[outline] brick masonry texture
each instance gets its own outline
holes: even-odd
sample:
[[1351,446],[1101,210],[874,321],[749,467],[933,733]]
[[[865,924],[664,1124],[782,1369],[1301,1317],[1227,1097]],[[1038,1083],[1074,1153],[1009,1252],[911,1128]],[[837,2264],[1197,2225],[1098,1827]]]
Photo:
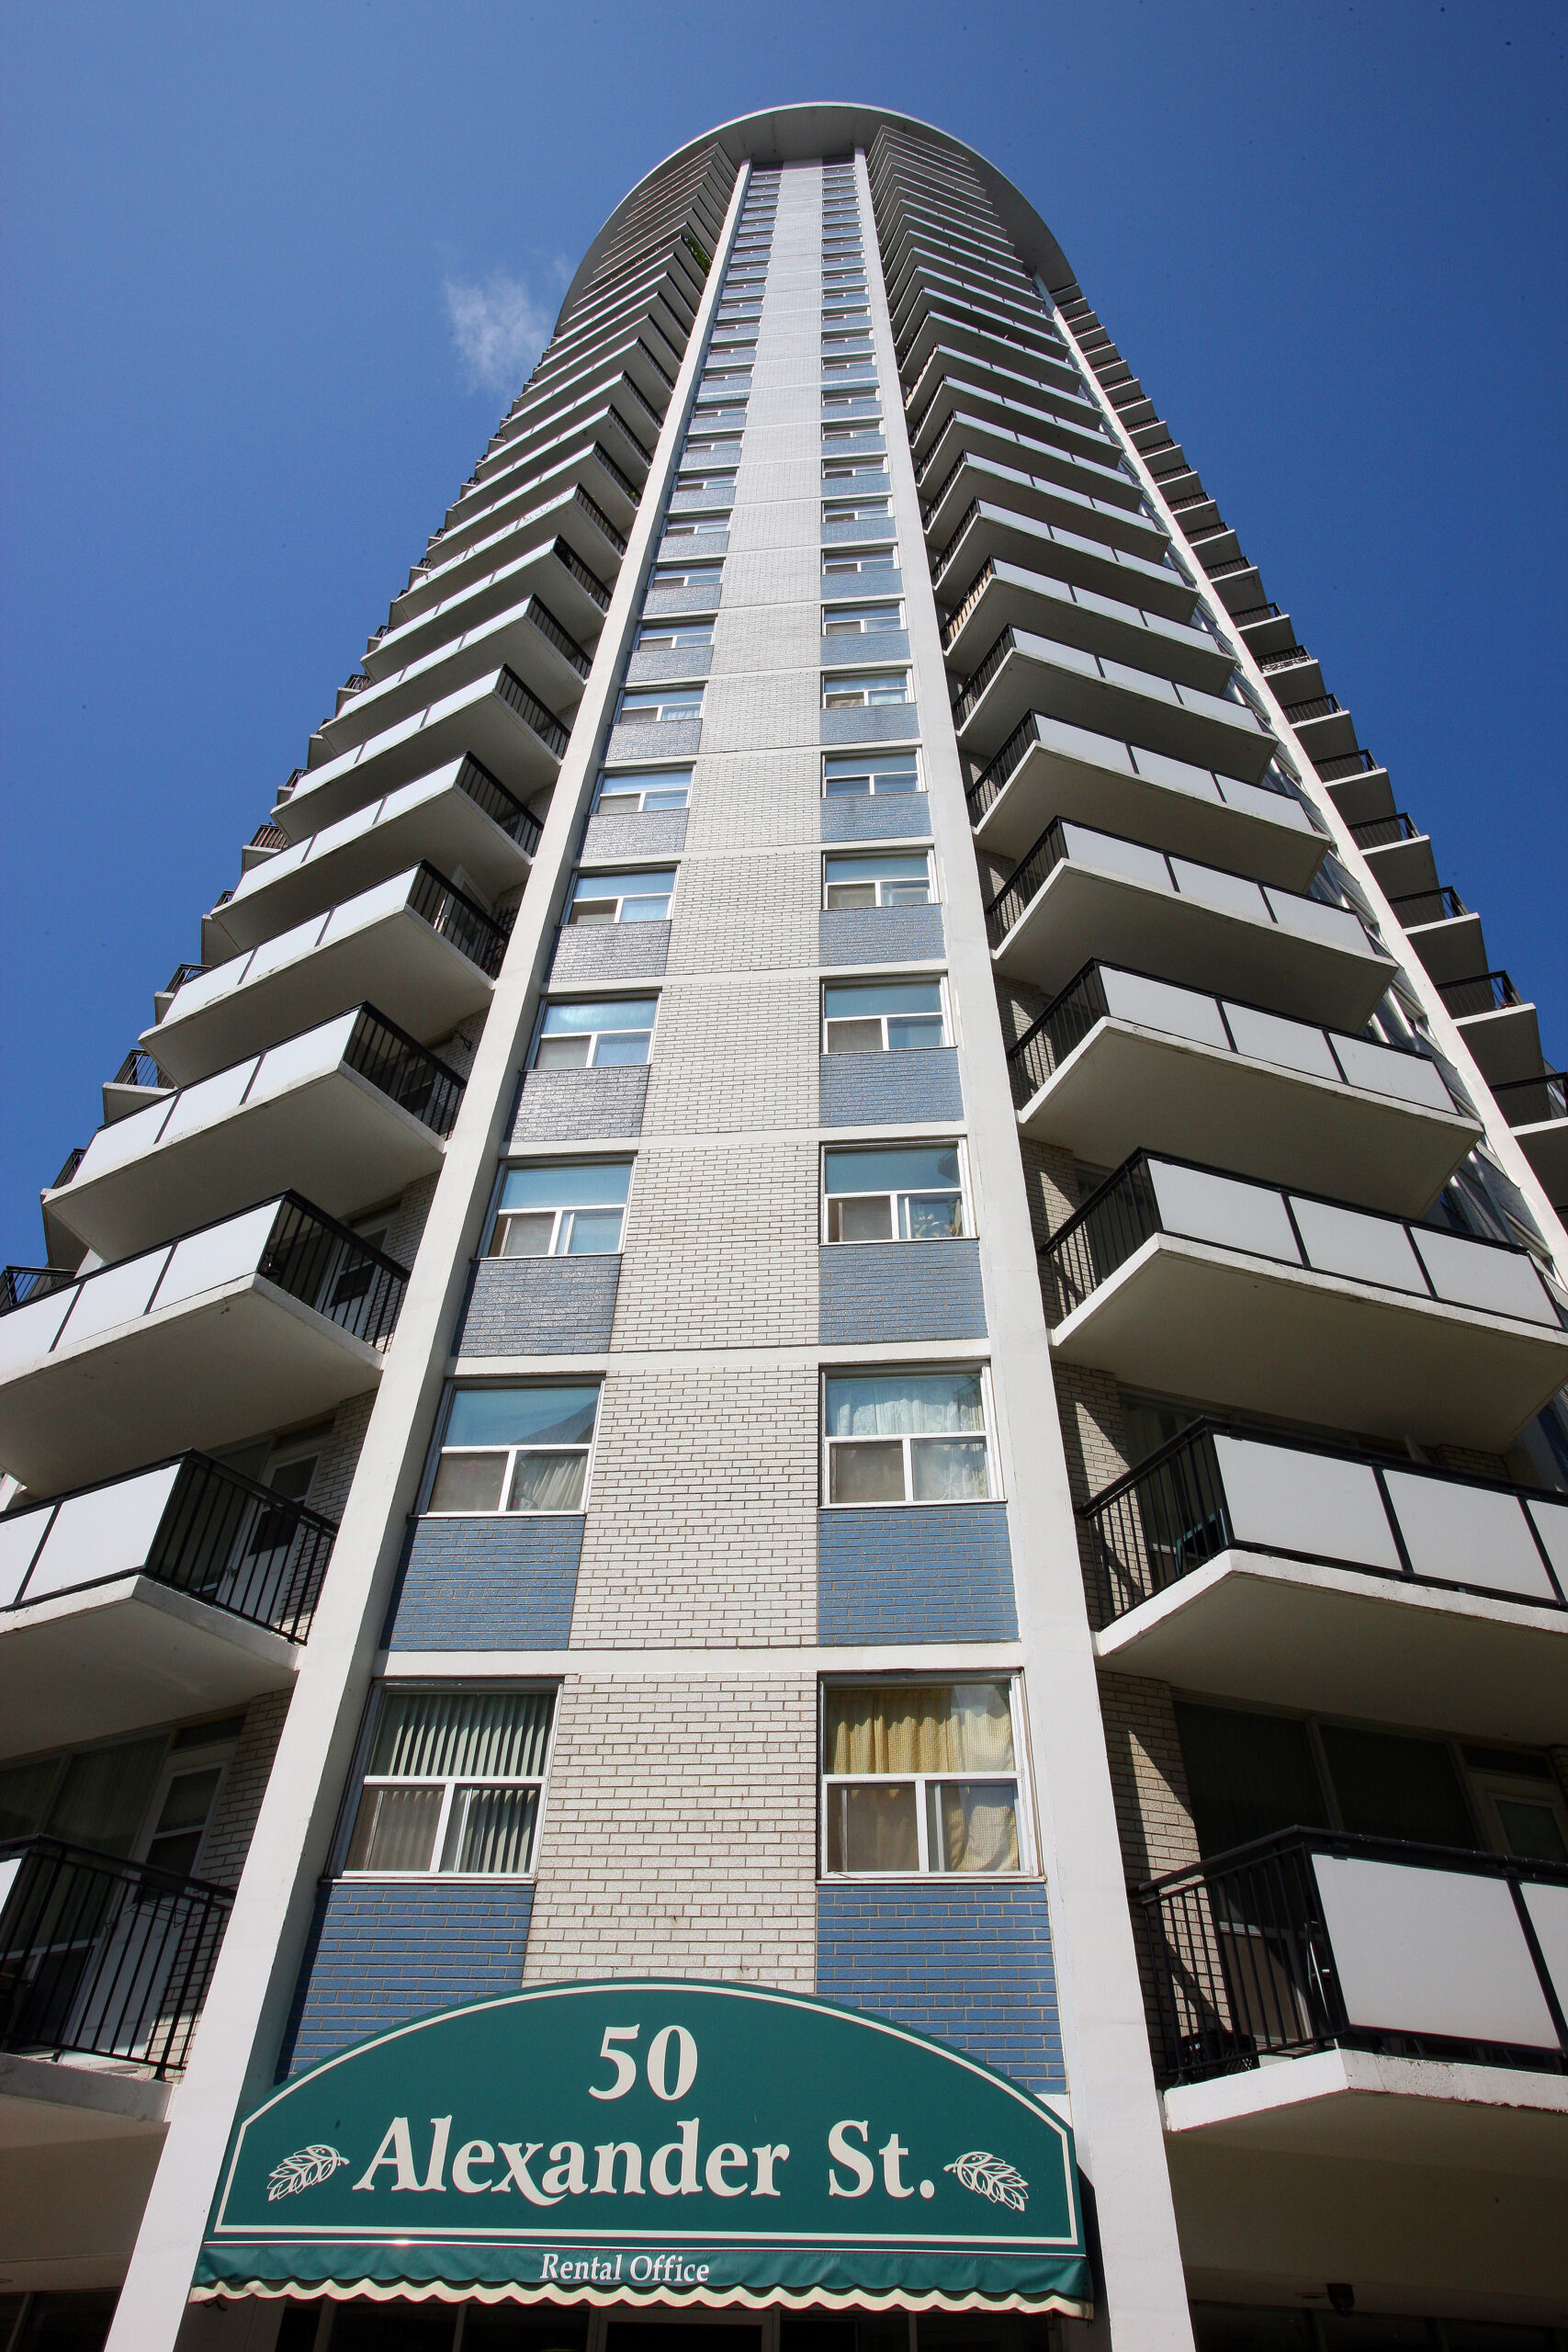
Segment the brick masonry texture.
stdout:
[[604,1352],[609,1345],[621,1261],[618,1253],[579,1257],[483,1259],[476,1266],[457,1352],[473,1356],[546,1355]]
[[291,1697],[291,1691],[280,1691],[253,1700],[245,1711],[243,1725],[223,1782],[200,1856],[199,1876],[223,1887],[238,1884]]
[[720,591],[716,584],[700,583],[693,586],[652,588],[647,593],[642,608],[645,617],[655,617],[713,614],[718,609]]
[[913,742],[919,741],[919,731],[917,707],[912,703],[845,709],[823,709],[819,711],[819,741],[825,747],[886,742]]
[[[1169,1689],[1149,1679],[1101,1675],[1099,1687],[1106,1747],[1124,1869],[1130,1891],[1169,1870],[1187,1867],[1200,1859]],[[1151,2030],[1158,2047],[1158,1983],[1143,1908],[1135,1899],[1130,1899],[1134,1944]]]
[[741,1146],[716,1143],[701,1151],[645,1151],[639,1159],[628,1218],[614,1346],[637,1350],[727,1347],[739,1340],[748,1346],[810,1345],[817,1329],[817,1151],[807,1143]]
[[716,674],[709,683],[703,726],[705,747],[711,753],[807,746],[816,742],[819,675],[814,664],[811,668],[760,670],[741,674]]
[[637,1136],[641,1129],[649,1073],[646,1066],[577,1070],[529,1071],[525,1080],[510,1136],[513,1148],[542,1140],[569,1140],[598,1136]]
[[661,978],[665,969],[671,929],[668,920],[625,923],[567,925],[559,930],[549,975],[549,984],[563,985]]
[[889,597],[901,595],[903,592],[903,574],[895,563],[863,570],[856,574],[835,577],[823,573],[821,582],[821,592],[824,601],[852,601],[863,597]]
[[768,549],[797,548],[815,537],[818,521],[818,502],[814,498],[763,503],[741,509],[732,520],[729,539],[737,553],[751,553]]
[[750,1127],[804,1127],[817,1125],[815,1071],[818,1028],[818,987],[810,974],[794,972],[715,984],[674,981],[662,994],[645,1120],[649,1133],[720,1133]]
[[810,848],[796,851],[720,855],[689,860],[681,873],[669,967],[671,973],[736,972],[807,967],[816,963],[816,925],[820,889],[820,860]]
[[737,595],[727,604],[715,630],[714,672],[716,687],[719,678],[783,671],[802,671],[815,666],[818,621],[813,582],[807,583],[802,602],[742,603]]
[[672,719],[645,723],[619,722],[613,727],[604,756],[608,764],[620,764],[690,759],[697,753],[701,741],[704,721],[698,719]]
[[889,518],[869,517],[851,523],[823,523],[821,529],[821,544],[825,548],[837,546],[881,542],[889,537],[893,527]]
[[964,1114],[956,1049],[946,1047],[878,1054],[824,1055],[820,1058],[820,1122],[824,1126],[860,1124],[915,1123],[959,1119]]
[[930,837],[931,829],[927,794],[918,792],[823,799],[820,804],[820,837],[825,843]]
[[626,673],[626,683],[630,685],[671,680],[697,682],[707,675],[710,658],[709,648],[691,647],[683,649],[646,649],[633,651]]
[[[822,667],[839,669],[855,664],[867,665],[909,659],[909,641],[907,633],[900,631],[879,631],[873,635],[824,637],[819,642],[818,659]],[[824,595],[831,594],[830,586],[824,582]]]
[[866,964],[891,964],[937,959],[944,955],[942,911],[940,905],[824,910],[820,916],[820,961],[825,967]]
[[977,1241],[958,1238],[914,1243],[897,1242],[826,1246],[819,1250],[818,1340],[824,1345],[969,1339],[986,1337],[987,1328]]
[[416,1522],[388,1635],[388,1646],[406,1651],[564,1648],[569,1638],[583,1534],[581,1514],[423,1517]]
[[593,814],[587,826],[581,857],[585,863],[637,856],[679,854],[684,845],[688,813],[683,810],[660,810],[621,815]]
[[[799,749],[771,753],[737,753],[701,762],[694,774],[689,847],[694,852],[817,842],[821,770],[816,752]],[[808,903],[814,915],[818,898],[814,884]]]
[[1045,1888],[1038,1883],[989,1880],[923,1883],[824,1884],[818,1888],[817,1993],[821,1998],[861,2008],[957,2047],[1038,2095],[1066,2089]]
[[522,1981],[535,1891],[530,1884],[392,1883],[339,1880],[329,1888],[312,1928],[279,2073],[297,2075],[354,2041],[429,2011],[517,1989]]
[[730,506],[734,499],[733,484],[716,483],[701,489],[677,489],[671,498],[669,511],[673,516],[682,514],[722,510]]
[[525,1967],[529,1983],[657,1972],[759,1984],[809,1993],[815,1972],[815,1683],[808,1675],[763,1681],[739,1674],[723,1678],[597,1683],[569,1675],[563,1686],[540,1850],[537,1896]]
[[998,1503],[818,1510],[818,1639],[824,1644],[1016,1639],[1017,1623],[1005,1504]]
[[793,626],[802,630],[795,641],[795,666],[809,662],[815,643],[819,564],[813,534],[794,547],[769,550],[766,554],[739,551],[726,565],[725,601],[727,620],[731,610],[746,607],[772,611],[777,599],[791,614]]
[[724,532],[703,536],[700,546],[690,537],[660,538],[658,560],[673,561],[690,560],[699,551],[704,557],[716,558],[723,556],[728,550],[728,534]]
[[611,1367],[605,1380],[572,1634],[577,1647],[801,1644],[811,1640],[816,1586],[817,1382],[808,1363],[736,1367],[700,1356],[686,1363]]

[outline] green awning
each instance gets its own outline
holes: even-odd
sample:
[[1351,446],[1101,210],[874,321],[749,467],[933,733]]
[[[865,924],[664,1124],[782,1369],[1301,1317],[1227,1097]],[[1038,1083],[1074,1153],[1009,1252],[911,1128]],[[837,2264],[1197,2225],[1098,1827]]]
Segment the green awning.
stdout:
[[419,2018],[345,2051],[276,2091],[237,2129],[195,2281],[197,2295],[406,2295],[607,2304],[1057,2310],[1088,2316],[1091,2292],[1071,2130],[1014,2083],[951,2047],[863,2013],[764,1988],[684,1981],[626,1979],[540,1987]]

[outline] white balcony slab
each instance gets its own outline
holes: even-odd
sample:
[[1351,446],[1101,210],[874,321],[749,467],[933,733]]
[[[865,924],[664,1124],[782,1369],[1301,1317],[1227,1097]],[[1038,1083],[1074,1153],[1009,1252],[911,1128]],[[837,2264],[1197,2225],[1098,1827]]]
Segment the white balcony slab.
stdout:
[[180,1086],[206,1078],[352,1005],[369,1002],[423,1044],[434,1044],[489,1003],[493,983],[473,960],[412,910],[409,901],[421,877],[418,867],[405,872],[185,982],[175,994],[164,1019],[144,1032],[141,1042]]
[[525,804],[553,783],[559,767],[559,752],[502,696],[500,670],[418,710],[363,743],[312,766],[299,779],[291,796],[275,808],[271,820],[296,840],[469,752],[515,797]]
[[525,595],[536,594],[590,654],[602,625],[605,607],[558,553],[555,539],[502,564],[389,628],[367,651],[363,665],[367,673],[378,679],[434,650],[456,637],[517,605]]
[[244,950],[423,860],[451,876],[462,870],[492,903],[525,885],[532,855],[457,784],[464,762],[457,758],[327,826],[293,842],[243,875],[231,898],[204,920],[204,959],[210,964]]
[[390,618],[396,627],[434,611],[467,589],[499,576],[525,560],[545,557],[558,536],[565,539],[579,558],[607,588],[612,585],[624,548],[612,543],[572,488],[540,500],[514,523],[504,523],[466,551],[434,560],[445,549],[446,540],[438,542],[425,566],[414,571],[408,588],[392,600]]
[[210,1221],[235,1213],[262,1193],[295,1187],[332,1216],[345,1216],[395,1194],[441,1166],[442,1137],[345,1060],[359,1014],[355,1010],[166,1097],[96,1134],[70,1184],[45,1194],[46,1211],[83,1245],[107,1262],[147,1247],[166,1235],[174,1203],[182,1223]]
[[1382,1286],[1161,1232],[1146,1241],[1053,1331],[1052,1349],[1063,1361],[1103,1369],[1131,1386],[1328,1426],[1500,1453],[1568,1377],[1568,1334],[1557,1325],[1431,1299],[1416,1290],[1417,1270],[1389,1269],[1410,1288]]
[[942,650],[951,672],[965,677],[976,670],[1007,626],[1133,663],[1199,688],[1221,694],[1234,666],[1230,656],[1206,629],[1143,609],[1135,602],[1111,597],[998,559],[983,585],[977,583]]
[[[942,600],[952,606],[960,602],[987,560],[998,558],[1053,573],[1075,582],[1186,621],[1196,604],[1194,590],[1173,568],[1056,523],[1033,516],[992,495],[980,500],[974,518],[963,529],[947,565],[939,571],[935,584]],[[947,551],[939,544],[938,557]]]
[[1268,1000],[1276,1012],[1353,1030],[1366,1023],[1397,969],[1350,911],[1252,881],[1242,876],[1172,855],[1070,823],[1064,825],[1067,854],[1052,869],[993,953],[997,970],[1055,995],[1090,960],[1125,964],[1201,990]]
[[977,842],[998,855],[1021,859],[1055,818],[1075,821],[1254,876],[1262,883],[1299,891],[1308,886],[1329,844],[1294,797],[1134,745],[1118,738],[1043,716],[1036,719],[1037,741],[1026,751],[996,798],[974,822]]
[[1130,513],[1122,504],[968,451],[960,472],[948,482],[925,525],[932,553],[941,552],[969,503],[979,498],[1021,516],[1076,531],[1156,565],[1166,542],[1165,533],[1145,515]]
[[999,751],[1032,710],[1073,727],[1129,741],[1137,747],[1220,771],[1221,790],[1229,778],[1257,786],[1269,766],[1276,742],[1248,706],[1194,685],[1179,684],[1153,669],[1020,628],[1013,628],[1011,647],[964,715],[954,712],[961,747],[971,756],[987,762]]
[[[23,2152],[91,2142],[141,2140],[149,2145],[149,2165],[163,2137],[174,2085],[149,2078],[135,2071],[67,2058],[59,2061],[0,2052],[0,2153]],[[37,2283],[43,2287],[56,2283],[46,2269]],[[15,2277],[15,2265],[7,2256],[7,2269]]]
[[582,692],[583,675],[549,636],[554,618],[531,596],[434,647],[348,696],[311,739],[333,758],[381,733],[429,705],[493,673],[506,665],[562,724],[568,724]]

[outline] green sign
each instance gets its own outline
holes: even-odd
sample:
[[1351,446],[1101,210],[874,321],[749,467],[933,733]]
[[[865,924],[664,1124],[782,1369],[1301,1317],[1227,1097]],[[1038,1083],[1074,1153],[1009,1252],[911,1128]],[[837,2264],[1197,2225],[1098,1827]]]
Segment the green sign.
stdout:
[[880,2019],[797,1996],[732,1984],[636,1979],[542,1987],[423,2018],[346,2051],[280,2089],[243,2120],[235,2138],[197,2278],[197,2292],[348,2292],[360,2286],[598,2303],[974,2305],[1087,2312],[1090,2291],[1070,2129],[1013,2083],[954,2050]]

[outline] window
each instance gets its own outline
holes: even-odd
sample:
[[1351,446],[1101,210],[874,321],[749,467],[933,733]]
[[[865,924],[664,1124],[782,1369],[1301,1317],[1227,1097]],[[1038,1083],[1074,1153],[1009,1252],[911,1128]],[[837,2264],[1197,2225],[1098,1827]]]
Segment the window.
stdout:
[[668,920],[675,880],[674,867],[618,873],[581,872],[575,882],[568,915],[570,925],[609,924]]
[[886,484],[888,477],[886,458],[880,456],[868,455],[853,458],[825,458],[822,462],[822,479],[825,484],[847,486],[851,489],[879,487]]
[[615,1254],[620,1250],[631,1169],[630,1160],[602,1162],[552,1162],[509,1170],[504,1176],[489,1254],[495,1258]]
[[678,651],[695,655],[711,653],[714,625],[709,621],[669,621],[649,620],[642,624],[638,630],[633,651]]
[[924,790],[917,752],[908,751],[885,753],[873,752],[846,756],[828,756],[824,762],[824,797],[842,797],[909,793]]
[[750,370],[720,370],[705,374],[700,390],[704,393],[724,390],[726,397],[743,395],[750,390]]
[[852,582],[863,576],[876,575],[880,585],[881,575],[900,571],[897,545],[886,545],[859,551],[840,553],[823,552],[822,568],[824,582],[840,583]]
[[622,721],[645,723],[697,719],[701,718],[703,707],[703,690],[699,687],[683,688],[676,687],[624,691],[617,717]]
[[933,1048],[946,1045],[941,979],[862,984],[829,984],[824,988],[825,1048],[826,1053],[892,1051]]
[[878,396],[873,391],[824,390],[821,396],[821,406],[826,411],[853,409],[858,413],[863,410],[872,412],[880,422],[880,407]]
[[243,1719],[231,1717],[152,1736],[0,1767],[0,1841],[43,1833],[123,1860],[141,1860],[185,1877],[197,1868],[203,1840]]
[[928,852],[908,852],[830,855],[825,859],[825,907],[831,910],[931,904],[933,895]]
[[905,627],[904,608],[900,598],[858,604],[824,605],[821,630],[825,637],[868,635],[901,632]]
[[682,471],[686,471],[688,458],[717,464],[739,463],[742,435],[739,433],[705,433],[698,435],[688,435],[681,460]]
[[453,1392],[427,1511],[440,1515],[490,1515],[501,1512],[577,1512],[582,1509],[599,1395],[596,1385],[460,1387]]
[[532,1867],[553,1714],[553,1691],[403,1690],[384,1685],[344,1868],[346,1872],[399,1875],[522,1876]]
[[829,1876],[1019,1872],[1022,1861],[1012,1679],[918,1684],[827,1684],[822,1689],[823,1872]]
[[714,516],[669,517],[664,525],[663,537],[666,541],[693,540],[726,536],[728,532],[728,518],[720,515]]
[[682,471],[675,486],[678,493],[706,492],[716,498],[732,495],[735,486],[735,471],[731,469],[725,471]]
[[927,1373],[907,1372],[900,1367],[878,1374],[831,1374],[825,1378],[824,1490],[829,1505],[862,1506],[986,1500],[990,1495],[985,1375],[979,1368]]
[[852,376],[863,379],[868,390],[875,388],[877,381],[869,352],[863,356],[850,357],[825,353],[821,362],[821,372],[824,377]]
[[869,520],[887,521],[891,514],[890,502],[886,497],[877,498],[862,496],[855,498],[834,498],[825,500],[823,505],[823,521],[828,526],[849,525]]
[[615,815],[660,810],[683,809],[687,807],[692,776],[690,768],[624,774],[604,774],[601,777],[595,808],[598,814]]
[[960,1146],[955,1143],[882,1148],[825,1150],[823,1163],[823,1239],[829,1244],[944,1239],[962,1237],[966,1231]]
[[829,710],[903,705],[909,702],[908,672],[900,670],[861,673],[846,672],[823,674],[823,707]]
[[863,435],[880,438],[881,417],[874,411],[859,422],[838,424],[824,423],[820,431],[824,447],[829,449],[840,443],[850,443]]
[[658,999],[557,1001],[546,1006],[533,1066],[540,1071],[647,1064]]
[[691,561],[657,564],[650,578],[650,591],[686,589],[719,590],[722,584],[723,561]]

